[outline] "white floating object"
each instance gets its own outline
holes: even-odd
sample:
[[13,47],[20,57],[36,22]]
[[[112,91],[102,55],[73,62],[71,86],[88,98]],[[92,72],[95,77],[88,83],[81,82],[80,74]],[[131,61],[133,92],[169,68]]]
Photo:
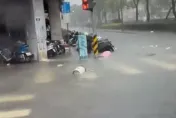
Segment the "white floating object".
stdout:
[[57,67],[63,67],[63,64],[58,64]]
[[10,66],[10,63],[8,63],[7,66]]
[[166,50],[172,49],[171,48],[171,47],[167,47]]
[[82,74],[87,71],[86,70],[83,66],[79,66],[76,68],[75,69],[73,72],[73,74],[76,74],[74,75],[78,74]]
[[103,37],[99,36],[96,38],[100,39]]
[[149,46],[153,48],[155,46],[151,45]]
[[48,59],[43,59],[45,58],[41,59],[41,61],[46,62],[50,62],[50,60]]
[[155,47],[158,47],[158,45],[155,45]]
[[84,35],[88,35],[89,33],[88,32],[84,32]]
[[154,33],[154,31],[151,31],[149,32]]

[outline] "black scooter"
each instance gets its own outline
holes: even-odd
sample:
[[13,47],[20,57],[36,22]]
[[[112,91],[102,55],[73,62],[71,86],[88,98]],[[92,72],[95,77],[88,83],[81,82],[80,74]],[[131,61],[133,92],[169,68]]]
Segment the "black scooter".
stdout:
[[64,45],[62,45],[60,41],[57,41],[47,40],[47,53],[48,57],[52,57],[63,54],[65,53],[65,49]]
[[62,41],[57,40],[59,41],[54,41],[54,44],[56,48],[57,52],[58,55],[65,54],[65,46],[60,42]]
[[114,52],[114,45],[112,45],[111,41],[110,41],[107,39],[102,39],[98,41],[98,47],[99,53],[101,53],[105,51],[109,51]]
[[57,55],[57,50],[54,46],[54,43],[53,43],[49,41],[47,41],[47,54],[48,58],[53,57]]

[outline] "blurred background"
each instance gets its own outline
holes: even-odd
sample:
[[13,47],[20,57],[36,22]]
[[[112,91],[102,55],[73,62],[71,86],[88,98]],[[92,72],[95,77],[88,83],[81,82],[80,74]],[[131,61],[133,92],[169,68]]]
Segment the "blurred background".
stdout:
[[[94,10],[94,17],[96,22],[96,26],[100,28],[110,28],[115,29],[122,28],[122,23],[124,28],[136,29],[143,29],[150,28],[163,30],[164,29],[170,29],[175,30],[173,26],[173,23],[175,26],[176,12],[175,7],[176,1],[174,0],[95,0],[97,4]],[[89,26],[90,24],[90,18],[89,20],[90,13],[86,11],[81,10],[82,6],[77,3],[81,3],[81,1],[77,0],[73,0],[72,2],[72,6],[71,25],[73,26],[84,25]],[[154,25],[151,28],[150,24]]]

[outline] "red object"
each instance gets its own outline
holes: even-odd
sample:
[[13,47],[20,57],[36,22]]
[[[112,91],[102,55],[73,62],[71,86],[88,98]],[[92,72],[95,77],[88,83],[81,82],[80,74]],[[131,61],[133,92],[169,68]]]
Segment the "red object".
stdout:
[[87,4],[83,4],[82,7],[83,10],[87,10],[89,7],[89,5]]
[[87,3],[89,1],[87,0],[81,0],[84,2],[82,3]]
[[82,9],[84,10],[88,10],[89,7],[88,0],[82,0]]

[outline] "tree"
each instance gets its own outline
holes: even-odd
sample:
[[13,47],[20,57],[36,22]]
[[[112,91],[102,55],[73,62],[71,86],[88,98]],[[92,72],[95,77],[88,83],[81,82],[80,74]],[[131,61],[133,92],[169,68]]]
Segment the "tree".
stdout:
[[94,9],[95,9],[95,12],[93,12],[97,15],[98,19],[98,24],[99,24],[103,23],[101,21],[101,14],[104,8],[105,0],[94,0],[96,1],[96,5]]
[[118,13],[118,20],[123,22],[123,10],[126,5],[127,7],[127,0],[116,0],[115,4],[114,5],[116,6],[116,10]]
[[139,11],[138,9],[139,3],[140,0],[133,0],[134,6],[135,4],[136,14],[136,21],[138,21]]
[[118,14],[118,19],[120,22],[121,18],[121,12],[120,11],[121,7],[120,0],[106,0],[105,3],[105,11],[111,11],[112,13],[117,12]]
[[168,11],[165,19],[169,19],[168,18],[172,10],[172,7],[170,7]]
[[171,0],[172,6],[173,16],[174,14],[175,20],[176,18],[176,11],[175,6],[176,8],[175,1],[176,0]]
[[170,14],[172,10],[171,0],[151,0],[150,3],[150,8],[151,12],[150,10],[151,14],[150,12],[151,15],[156,15],[162,17],[163,17],[162,11],[164,10],[168,10],[167,14],[166,15],[166,20]]
[[120,0],[120,6],[121,18],[122,24],[123,22],[123,12],[124,4],[124,0]]
[[147,22],[151,21],[150,20],[150,15],[149,4],[149,0],[145,0],[146,2],[146,12]]
[[167,13],[166,18],[167,20],[170,14],[172,10],[173,12],[173,14],[176,19],[175,5],[176,7],[175,3],[176,5],[176,1],[175,0],[171,0],[171,1],[167,3],[170,4],[170,7]]
[[176,20],[176,8],[175,10],[176,5],[176,1],[175,0],[171,0],[171,1],[167,3],[170,4],[170,7],[167,13],[166,18],[167,20],[169,16],[171,12],[171,10]]
[[109,11],[112,13],[114,12],[114,6],[113,2],[116,2],[113,0],[106,0],[104,3],[103,16],[105,20],[105,23],[107,23],[107,21],[106,12]]
[[117,12],[118,14],[118,20],[121,21],[121,17],[120,13],[121,15],[120,10],[120,5],[119,1],[115,3]]

